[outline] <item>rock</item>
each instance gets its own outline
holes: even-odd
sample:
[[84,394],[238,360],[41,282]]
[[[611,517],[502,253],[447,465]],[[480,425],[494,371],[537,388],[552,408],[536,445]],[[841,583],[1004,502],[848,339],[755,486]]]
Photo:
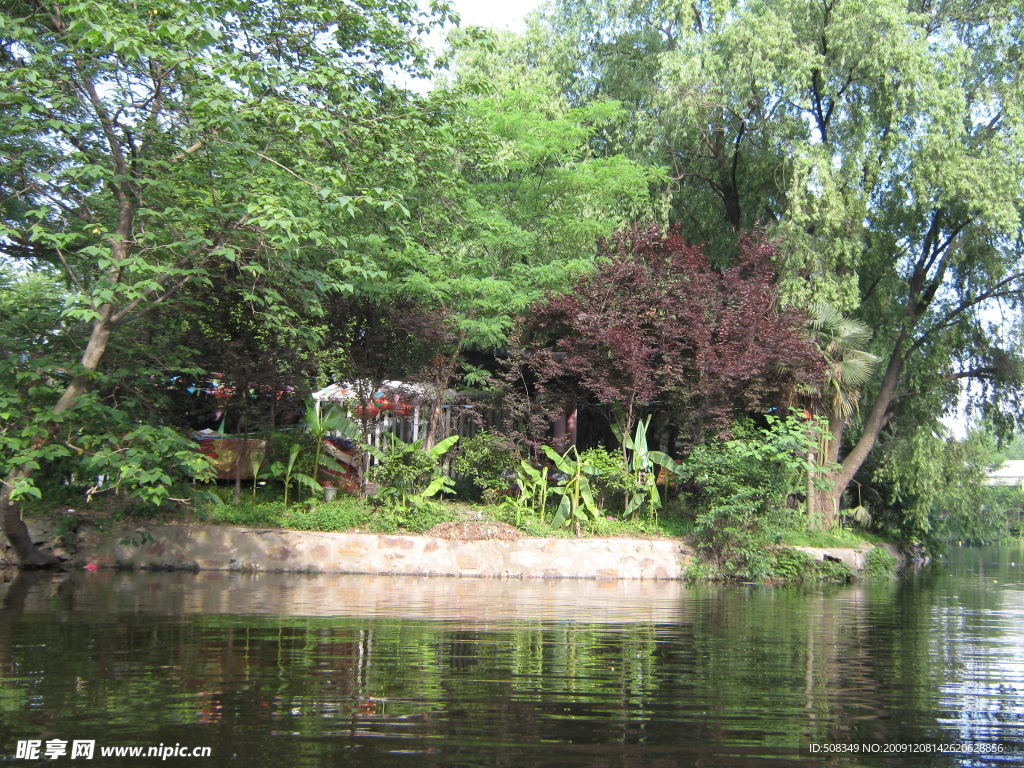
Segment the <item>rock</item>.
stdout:
[[31,521],[25,523],[34,545],[39,546],[45,545],[52,537],[51,531],[52,527],[48,521]]

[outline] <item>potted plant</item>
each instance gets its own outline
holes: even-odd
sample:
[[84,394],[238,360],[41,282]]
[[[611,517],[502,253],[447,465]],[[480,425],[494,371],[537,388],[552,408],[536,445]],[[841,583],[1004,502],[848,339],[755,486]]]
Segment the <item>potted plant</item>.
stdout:
[[328,502],[333,501],[337,495],[338,489],[330,480],[323,483],[324,499]]

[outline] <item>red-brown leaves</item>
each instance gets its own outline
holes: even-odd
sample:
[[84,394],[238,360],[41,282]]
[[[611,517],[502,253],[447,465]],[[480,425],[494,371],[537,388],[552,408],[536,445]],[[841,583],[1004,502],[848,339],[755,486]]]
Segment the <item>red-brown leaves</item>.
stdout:
[[654,225],[624,231],[603,247],[607,261],[595,273],[580,280],[567,295],[549,297],[533,315],[534,334],[549,342],[535,357],[535,367],[549,387],[557,383],[590,392],[600,402],[621,402],[631,422],[639,407],[656,400],[676,411],[677,419],[697,440],[702,432],[725,430],[731,417],[743,411],[761,411],[787,401],[797,386],[816,387],[821,369],[821,354],[803,331],[803,318],[793,311],[778,312],[775,299],[773,263],[774,245],[754,236],[741,241],[737,263],[721,270],[712,267],[700,246],[687,245],[675,230],[665,233]]

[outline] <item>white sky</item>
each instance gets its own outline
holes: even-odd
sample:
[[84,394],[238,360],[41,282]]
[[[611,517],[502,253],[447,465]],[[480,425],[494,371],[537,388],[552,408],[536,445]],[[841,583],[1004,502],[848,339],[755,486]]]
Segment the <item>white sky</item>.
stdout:
[[523,18],[540,4],[540,0],[453,0],[453,5],[462,18],[462,24],[488,27],[505,28],[515,31],[523,31],[525,27],[523,23]]
[[[540,5],[543,0],[450,0],[454,9],[460,16],[461,26],[477,26],[521,32],[525,30],[525,16]],[[429,81],[410,79],[401,72],[395,79],[396,84],[419,93],[426,93],[432,86]],[[435,28],[423,41],[436,52],[440,53],[444,46],[446,31]],[[429,0],[420,0],[420,8],[426,8]]]

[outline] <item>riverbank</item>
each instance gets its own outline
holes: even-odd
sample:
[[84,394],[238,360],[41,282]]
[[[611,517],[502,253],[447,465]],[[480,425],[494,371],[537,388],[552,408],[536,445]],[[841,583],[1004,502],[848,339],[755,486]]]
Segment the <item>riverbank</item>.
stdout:
[[[680,538],[532,538],[499,523],[472,523],[447,529],[443,535],[393,535],[356,532],[319,532],[257,527],[190,524],[154,525],[83,525],[72,531],[65,520],[33,520],[29,526],[36,543],[50,548],[71,567],[209,571],[458,576],[532,579],[683,580],[697,553]],[[855,573],[866,569],[871,546],[856,548],[792,547],[813,560],[841,563]],[[902,557],[893,545],[882,547],[902,563]]]

